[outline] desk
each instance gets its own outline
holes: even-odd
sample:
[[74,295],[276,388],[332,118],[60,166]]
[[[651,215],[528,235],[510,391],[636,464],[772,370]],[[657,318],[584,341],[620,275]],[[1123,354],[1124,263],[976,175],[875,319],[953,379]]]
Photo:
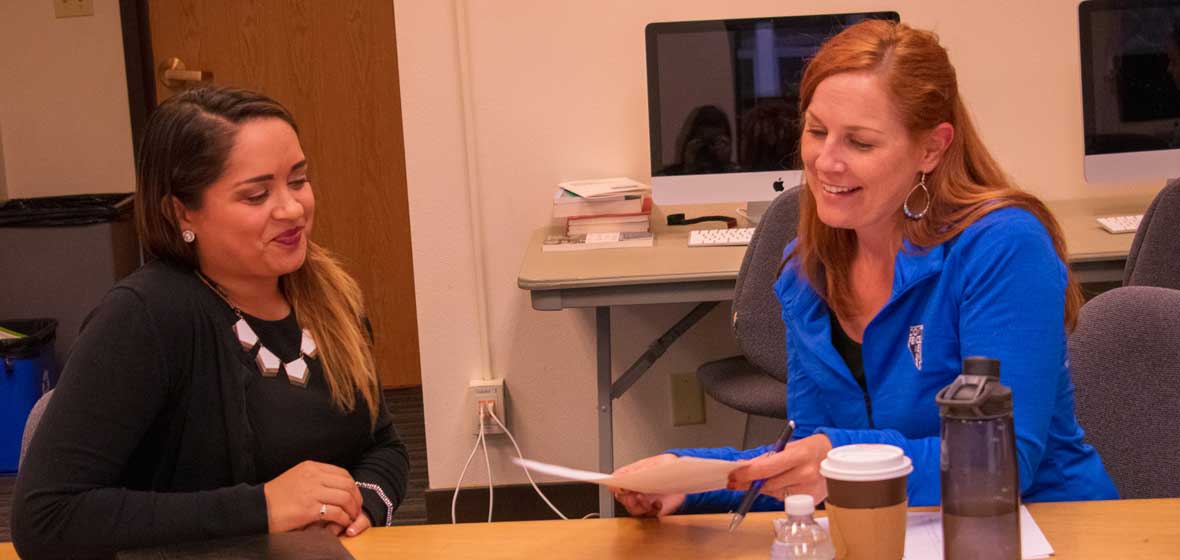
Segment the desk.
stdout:
[[[766,559],[773,536],[772,521],[782,513],[752,513],[734,534],[727,533],[729,514],[673,516],[657,520],[628,518],[558,521],[511,522],[487,524],[435,525],[372,529],[356,538],[342,541],[356,558],[421,558],[444,559],[548,558],[583,559],[642,558],[648,559],[689,558]],[[1029,504],[1028,509],[1056,551],[1057,559],[1118,558],[1174,558],[1180,547],[1180,499]]]
[[[710,225],[670,228],[664,224],[664,208],[653,212],[654,247],[646,248],[543,253],[540,246],[549,228],[537,229],[529,242],[518,277],[518,287],[530,291],[533,309],[549,311],[573,308],[596,308],[598,444],[600,472],[613,471],[613,400],[619,398],[650,366],[674,340],[720,302],[730,300],[746,247],[688,248],[688,231]],[[1130,234],[1111,235],[1100,228],[1094,219],[1098,216],[1144,213],[1153,196],[1142,196],[1047,202],[1060,224],[1066,238],[1071,267],[1080,282],[1119,282],[1134,235]],[[698,306],[676,324],[616,380],[611,369],[610,306],[698,302]],[[605,518],[613,515],[613,501],[605,489],[600,494],[600,511]],[[733,214],[733,207],[695,207],[691,214]]]
[[[482,560],[532,558],[593,559],[632,558],[716,558],[765,560],[773,535],[772,522],[781,512],[751,513],[733,535],[727,532],[730,516],[725,514],[669,516],[660,520],[625,518],[559,521],[541,521],[408,526],[370,529],[358,537],[341,539],[346,549],[359,560],[382,558]],[[1028,509],[1061,560],[1111,558],[1175,558],[1180,550],[1180,499],[1028,504]],[[0,560],[17,560],[11,543],[0,543]],[[930,511],[936,508],[914,508],[920,511]]]
[[1141,214],[1145,212],[1154,195],[1140,196],[1111,199],[1093,199],[1054,201],[1046,203],[1059,222],[1066,239],[1070,266],[1079,282],[1121,282],[1123,270],[1134,234],[1111,234],[1102,229],[1095,221],[1095,217],[1104,216]]

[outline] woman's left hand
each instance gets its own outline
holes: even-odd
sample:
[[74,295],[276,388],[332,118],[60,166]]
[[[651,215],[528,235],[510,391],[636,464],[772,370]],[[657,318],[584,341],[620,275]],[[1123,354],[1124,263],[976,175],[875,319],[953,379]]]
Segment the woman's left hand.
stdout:
[[790,494],[810,494],[817,504],[827,496],[826,480],[820,473],[820,464],[832,447],[830,440],[825,434],[816,434],[790,443],[781,452],[764,455],[754,459],[730,473],[728,489],[744,491],[756,480],[765,479],[760,493],[781,499]]

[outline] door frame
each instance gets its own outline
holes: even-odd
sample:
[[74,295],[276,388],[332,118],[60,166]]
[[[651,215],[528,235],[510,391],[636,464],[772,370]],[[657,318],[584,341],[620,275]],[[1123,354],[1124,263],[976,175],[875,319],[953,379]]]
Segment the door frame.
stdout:
[[121,27],[134,157],[138,159],[143,130],[149,115],[156,107],[156,92],[150,32],[147,9],[147,0],[119,0],[120,25]]

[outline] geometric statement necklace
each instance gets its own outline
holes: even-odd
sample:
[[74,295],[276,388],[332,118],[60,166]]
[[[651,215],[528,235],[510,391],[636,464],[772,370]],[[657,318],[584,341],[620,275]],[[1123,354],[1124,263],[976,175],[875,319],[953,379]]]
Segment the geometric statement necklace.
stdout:
[[197,270],[197,276],[227,304],[238,318],[232,328],[243,350],[249,355],[257,346],[258,350],[253,359],[263,377],[276,377],[281,369],[291,384],[306,388],[309,377],[309,368],[305,359],[317,359],[318,350],[311,332],[307,329],[301,330],[300,353],[297,359],[285,363],[263,344],[260,339],[244,318],[242,313],[218,287]]

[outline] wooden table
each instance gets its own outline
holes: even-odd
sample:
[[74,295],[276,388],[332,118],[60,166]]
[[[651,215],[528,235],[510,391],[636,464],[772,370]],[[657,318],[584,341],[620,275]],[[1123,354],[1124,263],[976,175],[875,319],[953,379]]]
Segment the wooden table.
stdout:
[[[639,558],[646,560],[673,558],[766,559],[773,533],[770,523],[781,513],[752,513],[734,534],[727,533],[729,515],[688,515],[654,519],[621,518],[561,521],[543,521],[410,526],[372,529],[358,537],[341,541],[358,560],[385,558],[482,560],[535,558],[588,559]],[[1180,558],[1180,499],[1091,502],[1028,504],[1029,510],[1055,550],[1057,559]],[[0,543],[0,560],[17,559],[11,543]]]
[[[766,559],[773,536],[772,521],[779,513],[752,513],[734,534],[727,533],[729,514],[672,516],[658,520],[625,518],[560,521],[509,522],[488,524],[432,525],[374,529],[356,538],[342,541],[352,554],[361,560],[368,558],[407,558],[462,559],[535,558],[590,559],[639,558],[643,559],[686,558]],[[1112,558],[1180,558],[1180,499],[1028,504],[1030,512],[1061,559]]]

